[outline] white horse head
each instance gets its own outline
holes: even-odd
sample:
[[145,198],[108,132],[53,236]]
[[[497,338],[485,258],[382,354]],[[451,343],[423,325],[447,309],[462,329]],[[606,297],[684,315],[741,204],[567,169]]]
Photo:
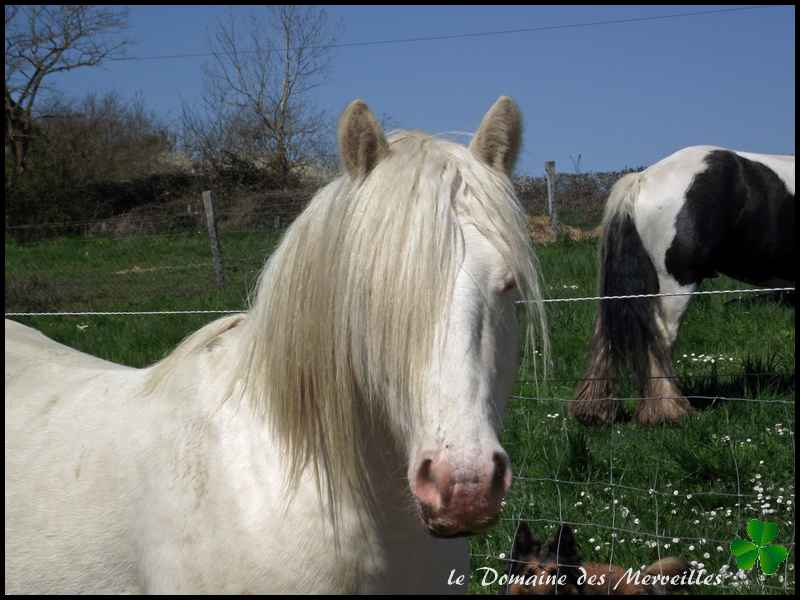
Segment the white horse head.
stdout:
[[387,138],[363,102],[353,102],[340,119],[339,142],[345,174],[320,191],[292,226],[264,268],[249,313],[220,319],[197,331],[156,366],[139,370],[115,365],[65,347],[20,324],[6,321],[6,587],[9,592],[159,593],[374,592],[454,591],[447,574],[467,572],[469,560],[465,539],[437,540],[419,526],[417,514],[433,536],[448,537],[479,531],[495,518],[511,481],[510,461],[497,440],[503,405],[514,381],[521,345],[546,348],[541,304],[528,302],[525,328],[517,323],[515,300],[539,300],[538,275],[524,218],[508,178],[520,145],[521,121],[514,103],[501,97],[486,116],[469,148],[415,132],[399,132]]
[[407,464],[408,482],[424,525],[437,537],[477,532],[495,518],[511,481],[509,460],[497,438],[503,408],[518,368],[521,343],[530,351],[536,343],[546,351],[545,323],[539,302],[527,303],[526,327],[520,336],[514,301],[540,299],[537,268],[524,217],[509,178],[520,147],[522,122],[518,109],[511,99],[502,96],[485,116],[469,148],[416,132],[399,131],[387,138],[364,101],[350,103],[339,121],[338,142],[345,173],[320,191],[290,228],[261,275],[236,376],[245,394],[266,417],[286,453],[288,485],[295,486],[309,467],[327,498],[334,521],[342,498],[368,499],[376,483],[366,467],[364,439],[378,428],[386,428],[386,446],[396,448]]

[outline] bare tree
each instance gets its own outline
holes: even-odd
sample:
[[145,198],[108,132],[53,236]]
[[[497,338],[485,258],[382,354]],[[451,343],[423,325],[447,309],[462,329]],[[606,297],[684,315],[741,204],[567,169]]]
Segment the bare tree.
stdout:
[[39,124],[46,140],[44,148],[35,145],[31,150],[32,162],[31,173],[37,172],[39,158],[45,159],[45,163],[56,167],[63,178],[64,183],[73,186],[81,186],[95,182],[131,180],[144,177],[159,170],[164,157],[173,147],[173,140],[167,127],[152,110],[147,109],[143,96],[137,95],[128,101],[115,92],[108,92],[102,95],[90,93],[80,100],[73,100],[54,95],[41,99],[40,110],[48,117]]
[[122,53],[130,41],[116,36],[127,27],[127,8],[110,8],[93,5],[5,5],[5,144],[13,156],[16,176],[25,172],[30,139],[33,133],[34,106],[48,76],[82,67],[95,66]]
[[224,162],[231,155],[254,162],[266,156],[279,183],[287,184],[294,169],[307,165],[321,145],[320,139],[327,134],[325,113],[314,109],[309,94],[324,81],[331,68],[331,46],[335,40],[325,10],[307,6],[280,5],[268,7],[266,16],[251,15],[244,34],[239,33],[239,25],[230,11],[226,19],[218,21],[211,44],[215,59],[204,67],[205,92],[200,110],[184,105],[183,120],[188,145],[210,162]]

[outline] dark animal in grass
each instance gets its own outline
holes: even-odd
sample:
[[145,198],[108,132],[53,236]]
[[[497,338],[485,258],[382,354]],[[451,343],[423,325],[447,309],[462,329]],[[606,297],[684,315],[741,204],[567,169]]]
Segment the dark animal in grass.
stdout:
[[682,577],[689,573],[690,567],[685,560],[674,557],[664,558],[643,569],[626,569],[620,566],[603,563],[583,563],[572,529],[563,524],[546,545],[533,536],[526,522],[520,522],[507,572],[510,579],[504,592],[511,595],[663,595],[677,588]]

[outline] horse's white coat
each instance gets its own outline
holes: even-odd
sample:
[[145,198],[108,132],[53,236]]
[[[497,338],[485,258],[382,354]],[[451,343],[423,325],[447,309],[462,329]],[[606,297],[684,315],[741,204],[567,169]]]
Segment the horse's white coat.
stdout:
[[[519,274],[495,245],[505,234],[500,223],[486,223],[458,203],[468,201],[469,190],[446,185],[460,219],[463,253],[453,278],[451,299],[441,307],[433,337],[445,345],[425,371],[420,415],[401,422],[369,417],[369,426],[357,428],[364,476],[372,488],[374,503],[345,494],[337,498],[337,529],[331,528],[328,490],[308,465],[287,495],[288,452],[239,378],[242,356],[265,322],[251,313],[227,317],[209,324],[181,344],[162,364],[141,370],[114,365],[60,345],[26,326],[5,321],[5,577],[7,593],[67,593],[464,592],[466,587],[448,586],[449,573],[468,574],[468,547],[465,538],[440,539],[430,536],[422,525],[409,490],[407,471],[419,451],[432,448],[449,454],[453,465],[468,474],[498,446],[497,429],[517,364],[518,333],[509,278]],[[471,160],[456,151],[447,161]],[[327,196],[311,203],[313,216]],[[490,200],[515,203],[512,195]]]

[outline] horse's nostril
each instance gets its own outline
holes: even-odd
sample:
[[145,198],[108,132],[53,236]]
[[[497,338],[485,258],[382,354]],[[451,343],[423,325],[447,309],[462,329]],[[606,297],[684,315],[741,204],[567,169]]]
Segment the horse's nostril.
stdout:
[[418,470],[417,477],[419,481],[429,482],[432,480],[431,473],[432,459],[426,459],[422,461],[422,462]]
[[449,495],[449,466],[440,462],[436,463],[432,458],[426,458],[420,462],[416,472],[414,486],[414,493],[418,499],[427,509],[438,510],[448,501]]

